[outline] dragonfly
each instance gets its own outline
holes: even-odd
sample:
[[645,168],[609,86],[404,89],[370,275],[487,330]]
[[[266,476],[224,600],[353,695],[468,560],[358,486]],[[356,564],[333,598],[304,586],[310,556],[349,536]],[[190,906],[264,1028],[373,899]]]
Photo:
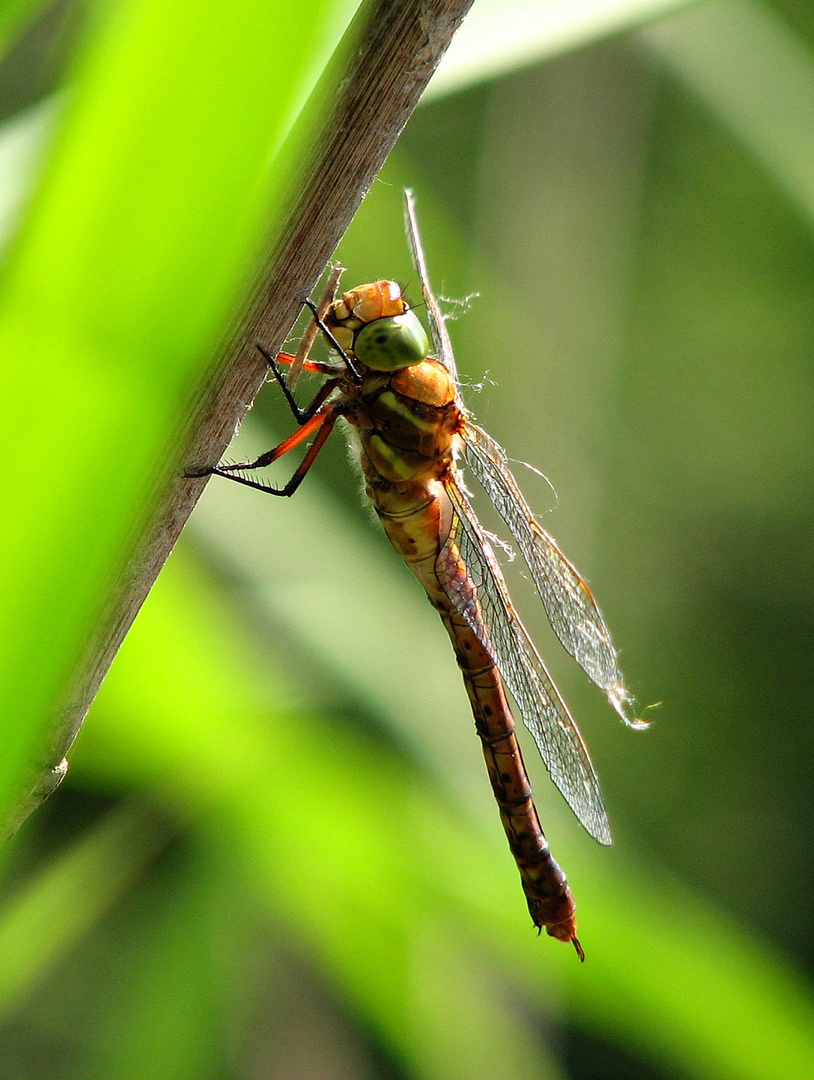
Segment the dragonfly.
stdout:
[[[557,940],[571,943],[582,961],[585,955],[576,933],[575,903],[566,877],[552,855],[535,806],[508,695],[513,699],[552,779],[587,832],[603,845],[613,838],[595,769],[579,730],[515,608],[487,532],[479,522],[464,484],[461,466],[465,465],[493,503],[523,556],[556,636],[628,727],[648,726],[635,718],[608,629],[588,585],[536,519],[511,472],[505,452],[473,419],[463,402],[446,321],[431,287],[412,192],[404,194],[407,238],[426,307],[433,345],[396,281],[385,280],[364,284],[335,297],[335,281],[319,306],[306,299],[312,314],[306,345],[296,354],[272,355],[258,342],[299,426],[291,436],[253,461],[207,467],[187,475],[218,475],[277,496],[292,496],[310,469],[337,421],[343,419],[361,468],[367,494],[394,548],[419,580],[449,634],[473,712],[494,796],[534,926]],[[301,409],[279,365],[294,365],[325,377],[311,403]],[[288,483],[278,489],[258,478],[256,472],[312,439]],[[336,356],[326,363],[307,356],[317,326]]]

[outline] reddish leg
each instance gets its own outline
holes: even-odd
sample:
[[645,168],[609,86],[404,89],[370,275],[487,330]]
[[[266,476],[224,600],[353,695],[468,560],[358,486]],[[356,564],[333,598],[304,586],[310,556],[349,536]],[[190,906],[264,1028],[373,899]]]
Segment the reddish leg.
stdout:
[[[297,490],[331,432],[339,414],[332,408],[328,407],[315,415],[295,432],[275,448],[265,453],[253,462],[235,465],[212,467],[190,475],[200,476],[218,475],[244,485],[277,496],[289,497]],[[310,436],[315,431],[319,432],[299,466],[284,487],[278,489],[260,481],[239,475],[234,470],[249,470],[262,468],[277,460]]]

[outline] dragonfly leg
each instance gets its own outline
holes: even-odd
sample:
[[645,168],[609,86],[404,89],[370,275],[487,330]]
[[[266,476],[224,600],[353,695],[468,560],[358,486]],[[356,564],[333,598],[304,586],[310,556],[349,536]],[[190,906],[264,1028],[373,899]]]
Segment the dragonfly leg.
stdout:
[[361,374],[351,358],[338,342],[331,330],[325,323],[317,306],[311,299],[306,297],[304,301],[305,305],[311,310],[314,321],[333,349],[342,357],[352,381],[358,385],[361,384],[362,378]]
[[[319,332],[319,324],[312,318],[306,328],[295,355],[288,360],[287,353],[285,362],[291,363],[286,380],[287,385],[292,391],[303,369],[312,369],[321,366],[309,360],[310,351]],[[326,282],[324,291],[318,303],[318,310],[320,317],[324,317],[334,302],[338,285],[344,271],[342,267],[337,265],[333,267]],[[280,361],[282,357],[279,354],[276,360]]]
[[308,406],[301,408],[297,403],[275,358],[260,342],[256,341],[255,346],[267,361],[278,384],[298,424],[302,425],[311,419],[336,386],[339,380],[331,379],[324,383]]
[[[289,497],[294,494],[308,472],[331,432],[338,416],[337,411],[332,408],[327,408],[315,415],[284,441],[252,462],[223,466],[209,467],[184,475],[198,478],[210,475],[217,475],[244,485],[276,496]],[[277,460],[306,439],[313,431],[317,431],[316,437],[301,462],[288,482],[281,488],[276,488],[238,473],[262,468]]]
[[[337,378],[328,379],[320,388],[309,405],[302,410],[297,404],[274,358],[259,341],[255,345],[269,363],[272,371],[299,425],[299,429],[277,446],[253,461],[227,465],[207,466],[184,473],[186,478],[200,478],[212,475],[219,475],[251,487],[281,496],[290,496],[298,487],[314,460],[334,425],[337,413],[334,407],[324,404],[341,380]],[[288,484],[280,490],[261,482],[231,474],[266,467],[287,453],[306,439],[315,431],[319,431],[317,438]]]

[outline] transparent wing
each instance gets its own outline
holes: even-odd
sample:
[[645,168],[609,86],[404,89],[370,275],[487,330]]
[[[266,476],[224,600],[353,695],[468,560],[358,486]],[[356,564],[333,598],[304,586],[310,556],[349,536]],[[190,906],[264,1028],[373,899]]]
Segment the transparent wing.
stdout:
[[451,480],[445,486],[453,507],[452,527],[435,563],[437,577],[449,600],[490,655],[518,706],[523,720],[533,737],[552,779],[586,830],[601,843],[611,844],[611,831],[597,777],[583,740],[513,606],[501,570],[465,496]]
[[405,225],[413,264],[419,277],[422,292],[426,305],[435,354],[448,370],[457,384],[457,372],[450,339],[446,327],[444,318],[430,285],[425,255],[419,232],[415,208],[415,200],[413,192],[409,189],[405,189]]
[[559,548],[556,542],[536,521],[509,468],[504,450],[476,425],[468,421],[463,433],[466,462],[506,523],[528,566],[555,634],[593,682],[602,689],[621,718],[631,726],[644,726],[631,716],[629,708],[632,698],[625,686],[608,629],[587,584]]

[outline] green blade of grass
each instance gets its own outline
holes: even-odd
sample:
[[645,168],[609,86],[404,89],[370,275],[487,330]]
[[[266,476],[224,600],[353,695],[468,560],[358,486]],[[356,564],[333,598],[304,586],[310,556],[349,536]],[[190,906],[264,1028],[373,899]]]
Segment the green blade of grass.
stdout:
[[144,810],[125,805],[109,815],[30,879],[0,905],[0,1015],[6,1016],[68,952],[123,894],[163,844],[164,836],[155,818]]
[[430,85],[426,99],[432,100],[466,88],[485,80],[499,78],[531,65],[588,45],[614,35],[639,28],[697,0],[548,0],[543,5],[536,0],[489,0],[477,4],[456,38]]
[[77,659],[106,589],[119,569],[167,464],[194,378],[221,332],[267,224],[269,197],[298,164],[277,154],[330,46],[343,29],[332,4],[318,0],[300,5],[243,0],[195,5],[132,0],[98,11],[73,69],[70,100],[29,216],[7,261],[0,289],[0,395],[6,404],[6,443],[16,464],[4,470],[0,490],[7,526],[0,537],[0,553],[7,581],[0,627],[3,713],[0,789],[8,793]]
[[213,900],[214,868],[196,844],[175,853],[145,881],[131,905],[118,915],[115,925],[107,928],[120,971],[99,1006],[92,1039],[83,1056],[81,1080],[140,1080],[150,1076],[166,1080],[206,1080],[211,1077],[233,1075],[234,1048],[228,1036],[229,1023],[224,1010],[226,989],[220,954],[223,934],[229,933],[228,912],[219,911]]
[[0,56],[4,55],[15,37],[38,9],[44,9],[50,5],[40,0],[5,0],[0,6]]
[[708,107],[740,143],[746,147],[804,214],[810,227],[814,219],[814,53],[806,41],[769,6],[754,0],[715,0],[669,18],[641,32],[641,40]]

